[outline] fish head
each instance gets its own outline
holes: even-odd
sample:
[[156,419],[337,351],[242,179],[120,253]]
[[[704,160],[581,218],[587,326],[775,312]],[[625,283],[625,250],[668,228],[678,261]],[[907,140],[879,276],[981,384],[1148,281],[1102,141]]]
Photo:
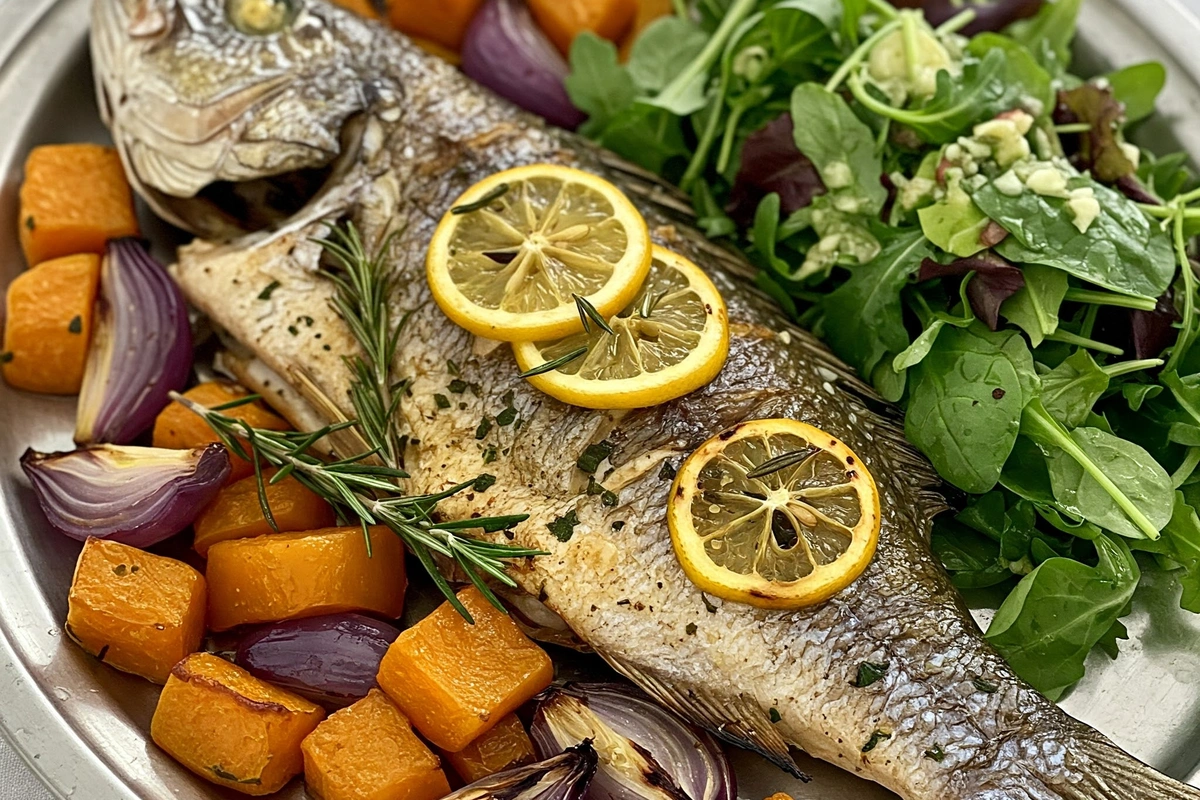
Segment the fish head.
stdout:
[[398,88],[368,62],[383,29],[323,0],[96,0],[93,6],[92,51],[101,114],[110,129],[133,186],[160,216],[184,229],[209,238],[223,238],[266,227],[290,216],[326,183],[339,156],[347,151],[346,123],[374,104],[398,103]]

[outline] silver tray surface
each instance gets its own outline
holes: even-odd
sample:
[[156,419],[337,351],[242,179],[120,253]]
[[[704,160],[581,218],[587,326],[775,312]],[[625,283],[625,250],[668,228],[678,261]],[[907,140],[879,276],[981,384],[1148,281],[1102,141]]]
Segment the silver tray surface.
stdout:
[[[244,797],[200,781],[156,749],[146,736],[157,695],[156,687],[107,668],[64,639],[61,628],[71,576],[79,546],[48,528],[19,468],[17,459],[27,446],[42,450],[69,449],[74,415],[74,398],[50,398],[13,391],[0,381],[0,731],[57,796],[104,800],[193,800]],[[1200,619],[1177,610],[1178,587],[1169,576],[1157,575],[1138,594],[1128,625],[1131,635],[1117,661],[1094,655],[1086,679],[1063,701],[1066,710],[1098,728],[1134,754],[1171,775],[1200,785]],[[96,112],[87,52],[88,0],[10,0],[0,3],[0,272],[0,289],[23,269],[16,233],[17,194],[24,157],[35,144],[107,139]],[[1138,131],[1141,139],[1159,148],[1184,149],[1200,162],[1200,22],[1176,0],[1086,0],[1078,57],[1093,72],[1155,58],[1167,64],[1170,83],[1159,104],[1160,115]],[[741,797],[754,800],[782,790],[800,800],[885,800],[895,795],[811,759],[802,765],[815,779],[802,785],[752,755],[736,753]],[[306,796],[297,782],[279,797],[295,800]],[[170,235],[146,215],[145,232]]]

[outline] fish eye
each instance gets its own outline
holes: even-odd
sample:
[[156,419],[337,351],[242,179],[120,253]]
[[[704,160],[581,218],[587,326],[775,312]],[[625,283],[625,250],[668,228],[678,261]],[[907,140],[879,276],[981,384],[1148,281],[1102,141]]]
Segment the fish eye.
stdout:
[[295,20],[298,12],[298,0],[226,0],[226,14],[232,25],[242,33],[255,36],[268,36],[281,32]]

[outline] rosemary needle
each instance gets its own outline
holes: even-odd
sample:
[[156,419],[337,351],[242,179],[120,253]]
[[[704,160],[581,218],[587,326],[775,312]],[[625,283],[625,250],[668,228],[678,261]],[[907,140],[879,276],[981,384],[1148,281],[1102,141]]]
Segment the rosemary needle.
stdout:
[[451,213],[455,215],[460,215],[475,212],[487,207],[487,206],[507,193],[511,187],[506,183],[501,183],[481,198],[479,200],[456,206],[451,208]]
[[749,479],[761,478],[800,463],[819,452],[819,448],[809,447],[783,453],[764,462],[745,476]]
[[589,320],[597,325],[606,333],[610,335],[615,335],[614,331],[608,322],[599,312],[592,303],[585,298],[577,294],[572,294],[578,309],[579,315],[585,331],[590,334],[591,330]]
[[587,346],[582,346],[557,358],[532,368],[524,372],[520,373],[519,377],[526,378],[537,376],[558,369],[568,363],[586,354],[588,350]]

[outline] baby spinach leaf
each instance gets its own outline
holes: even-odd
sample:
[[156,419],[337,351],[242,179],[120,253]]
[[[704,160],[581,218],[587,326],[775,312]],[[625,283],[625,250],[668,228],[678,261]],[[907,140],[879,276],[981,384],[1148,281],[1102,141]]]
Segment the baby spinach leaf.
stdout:
[[1022,678],[1049,697],[1055,698],[1083,676],[1085,659],[1094,646],[1112,629],[1114,623],[1127,612],[1140,575],[1136,560],[1124,542],[1103,535],[1094,541],[1099,563],[1094,567],[1072,559],[1054,557],[1044,561],[1021,581],[1000,607],[987,632],[987,637]]
[[1127,123],[1132,123],[1148,117],[1154,112],[1156,101],[1166,82],[1166,69],[1160,62],[1147,62],[1125,67],[1106,76],[1115,99],[1125,105],[1125,116]]
[[653,21],[636,39],[631,49],[627,69],[631,77],[642,92],[657,92],[666,87],[678,72],[682,64],[686,64],[696,57],[704,47],[708,37],[692,23],[675,15],[668,15]]
[[887,192],[880,180],[883,170],[871,129],[857,117],[841,97],[813,82],[796,86],[791,99],[791,113],[794,124],[793,132],[796,146],[815,165],[836,209],[846,213],[872,215],[879,214],[887,198]]
[[1027,436],[1019,436],[1003,469],[1000,480],[1002,486],[1020,497],[1032,501],[1041,506],[1052,505],[1055,501],[1044,454],[1038,446]]
[[1012,234],[996,246],[997,252],[1014,263],[1039,264],[1056,268],[1113,291],[1156,300],[1170,284],[1175,272],[1175,264],[1168,236],[1123,195],[1084,176],[1077,176],[1068,181],[1069,189],[1092,187],[1102,211],[1083,234],[1076,227],[1063,199],[1043,196],[1027,190],[1014,197],[1001,192],[989,181],[984,180],[971,194],[982,211]]
[[968,316],[961,317],[943,312],[935,312],[933,318],[924,330],[911,345],[895,357],[892,363],[892,369],[898,373],[920,363],[929,353],[942,329],[947,325],[959,328],[964,328],[970,325],[975,319],[974,315],[968,308]]
[[1070,62],[1070,45],[1075,36],[1077,20],[1083,0],[1055,0],[1046,4],[1032,19],[1016,23],[1009,30],[1009,34],[1028,49],[1053,74],[1057,75],[1064,71]]
[[1059,319],[1059,309],[1068,288],[1069,281],[1066,272],[1037,264],[1027,264],[1022,269],[1025,285],[1001,305],[1000,313],[1010,321],[1025,331],[1034,347],[1039,346],[1046,336],[1057,330]]
[[967,54],[980,59],[985,58],[988,53],[994,50],[1002,51],[1005,56],[1005,77],[1006,83],[1023,87],[1024,97],[1020,99],[1025,105],[1025,98],[1035,99],[1044,111],[1048,111],[1053,107],[1054,99],[1051,76],[1022,44],[1011,38],[997,33],[982,33],[972,38],[967,47]]
[[898,231],[885,243],[879,255],[871,261],[853,268],[850,279],[824,298],[822,305],[826,322],[824,333],[826,340],[835,353],[865,376],[871,375],[876,365],[889,353],[898,353],[909,347],[910,339],[903,320],[900,291],[919,267],[922,260],[932,255],[933,249],[919,229]]
[[1037,390],[1037,379],[1028,347],[1017,332],[992,333],[979,323],[964,330],[944,330],[925,359],[910,372],[911,395],[904,428],[910,440],[929,457],[942,477],[967,492],[982,493],[994,488],[1018,435],[1022,409]]
[[969,257],[987,248],[980,237],[991,221],[963,190],[958,180],[950,181],[943,198],[917,211],[922,229],[927,237],[942,250],[961,257]]
[[632,105],[638,93],[636,84],[626,68],[619,63],[617,50],[613,43],[585,30],[573,40],[570,55],[571,72],[564,81],[571,102],[590,117],[579,130],[585,135],[593,136],[600,133],[617,114]]
[[978,589],[997,585],[1011,578],[1013,573],[999,559],[999,544],[956,521],[943,515],[935,520],[931,537],[932,549],[950,573],[952,582],[961,589]]
[[1170,478],[1162,467],[1140,446],[1095,427],[1083,427],[1067,432],[1046,410],[1038,398],[1026,408],[1022,421],[1022,432],[1034,440],[1045,453],[1052,487],[1056,504],[1065,511],[1123,536],[1156,539],[1171,515],[1172,489]]
[[1162,393],[1163,389],[1162,385],[1150,384],[1125,383],[1121,385],[1121,392],[1131,411],[1138,412],[1146,401],[1155,397]]
[[1183,567],[1181,579],[1183,590],[1180,602],[1181,607],[1194,613],[1200,613],[1200,519],[1195,508],[1187,503],[1182,492],[1176,491],[1171,520],[1163,530],[1164,553]]
[[685,141],[679,118],[668,112],[639,100],[612,117],[597,138],[603,145],[645,168],[660,173],[670,158],[687,156],[689,151]]
[[1096,403],[1109,386],[1109,377],[1096,363],[1087,351],[1079,349],[1053,370],[1041,376],[1042,384],[1041,399],[1047,411],[1068,428],[1074,428],[1084,424]]

